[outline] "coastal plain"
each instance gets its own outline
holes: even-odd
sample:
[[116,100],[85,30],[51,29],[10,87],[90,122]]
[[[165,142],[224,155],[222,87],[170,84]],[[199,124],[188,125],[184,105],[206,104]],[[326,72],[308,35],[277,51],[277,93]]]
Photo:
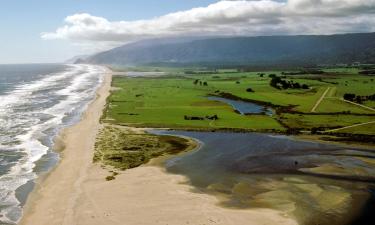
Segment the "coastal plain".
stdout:
[[[356,72],[345,73],[340,70],[326,71],[337,75],[323,75],[285,76],[280,71],[262,72],[239,72],[235,70],[225,70],[212,72],[200,71],[187,75],[186,71],[171,69],[153,76],[150,70],[146,76],[129,76],[128,72],[113,72],[113,76],[107,75],[102,87],[98,90],[98,97],[90,106],[80,122],[63,133],[65,146],[60,164],[38,184],[27,203],[21,224],[33,225],[54,224],[72,225],[111,224],[117,225],[156,224],[255,224],[308,224],[320,216],[324,222],[333,215],[339,222],[346,218],[347,209],[353,204],[357,207],[351,211],[350,220],[364,206],[368,197],[365,184],[351,185],[345,180],[357,178],[350,171],[355,167],[361,179],[372,178],[369,165],[373,165],[373,151],[338,149],[322,152],[321,146],[292,140],[283,135],[296,132],[311,136],[316,128],[324,138],[354,130],[354,134],[370,136],[374,135],[371,123],[375,118],[371,103],[354,104],[343,101],[343,96],[346,92],[347,83],[353,83],[357,94],[370,95],[373,91],[372,78],[360,75]],[[224,137],[212,142],[199,143],[201,139],[186,135],[160,133],[158,128],[192,131],[204,135],[206,131],[223,133]],[[270,86],[273,74],[306,85],[310,88],[281,90]],[[240,170],[233,179],[233,170],[228,174],[212,173],[210,178],[202,171],[213,169],[221,163],[214,162],[229,153],[222,167]],[[204,175],[207,182],[216,177],[230,179],[208,184],[203,188],[193,184],[196,174]],[[210,97],[229,98],[233,101],[252,104],[245,112],[228,102],[210,99]],[[258,154],[258,150],[269,147],[273,142],[278,143],[274,154]],[[293,144],[298,150],[306,148],[306,152],[293,153]],[[241,138],[251,143],[243,145],[234,138]],[[194,174],[184,173],[184,169],[199,170]],[[184,162],[194,167],[179,168]],[[217,147],[212,147],[209,154],[207,148],[217,142]],[[177,166],[177,172],[170,171],[171,166]],[[202,157],[189,162],[189,157]],[[227,163],[234,163],[237,167],[228,167]],[[239,132],[249,136],[236,136]],[[252,112],[254,104],[258,111]],[[313,209],[307,207],[314,203]],[[257,173],[267,175],[259,177]],[[237,202],[243,202],[240,208]],[[327,104],[336,106],[331,108]]]
[[[255,72],[242,72],[235,69],[228,70],[152,68],[143,68],[144,71],[165,71],[164,76],[121,76],[127,73],[121,72],[114,76],[113,83],[114,89],[108,101],[105,122],[139,127],[155,127],[166,128],[215,130],[222,129],[240,129],[250,131],[261,131],[275,132],[298,131],[304,133],[314,130],[335,134],[358,134],[375,135],[374,126],[370,126],[375,119],[374,101],[365,101],[359,104],[342,99],[346,93],[352,93],[363,96],[375,94],[374,77],[360,74],[360,69],[350,68],[331,68],[321,69],[319,74],[277,71]],[[236,112],[236,108],[224,102],[210,100],[209,96],[218,96],[257,104],[270,107],[275,111],[271,116],[263,113],[251,113],[244,115]],[[308,85],[308,89],[298,88],[278,89],[270,85],[273,76],[278,76],[289,82]],[[218,120],[185,120],[185,116],[203,117],[217,115]]]
[[[100,130],[105,128],[105,124],[100,124],[100,118],[106,103],[106,99],[110,92],[111,75],[107,74],[101,88],[97,91],[98,98],[90,105],[79,123],[65,130],[61,136],[64,147],[61,158],[61,162],[49,173],[45,177],[38,180],[35,189],[30,195],[24,208],[24,213],[20,225],[48,225],[52,224],[71,225],[79,225],[112,224],[116,225],[161,224],[173,224],[177,225],[190,224],[275,224],[285,224],[292,225],[297,224],[295,220],[274,209],[262,209],[242,210],[219,207],[219,201],[216,197],[193,191],[185,176],[168,174],[160,166],[147,165],[119,172],[114,180],[108,181],[104,178],[113,175],[108,166],[99,162],[94,163],[96,136]],[[143,134],[145,130],[130,128],[133,133]]]

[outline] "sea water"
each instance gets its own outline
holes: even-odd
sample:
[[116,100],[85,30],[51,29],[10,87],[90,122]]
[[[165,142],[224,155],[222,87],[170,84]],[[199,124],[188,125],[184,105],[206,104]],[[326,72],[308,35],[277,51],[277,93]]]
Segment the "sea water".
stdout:
[[58,161],[58,154],[53,152],[54,139],[62,128],[76,123],[87,106],[95,97],[96,90],[102,81],[105,68],[100,66],[88,65],[37,64],[27,65],[0,65],[0,224],[16,224],[22,216],[22,204],[27,193],[22,193],[31,189],[24,187],[37,178],[39,172],[47,170]]

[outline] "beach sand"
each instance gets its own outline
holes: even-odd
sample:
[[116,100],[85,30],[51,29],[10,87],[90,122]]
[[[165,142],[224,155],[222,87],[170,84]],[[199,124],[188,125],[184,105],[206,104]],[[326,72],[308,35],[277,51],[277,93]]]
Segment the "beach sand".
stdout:
[[104,179],[111,173],[92,162],[94,150],[95,137],[100,127],[99,120],[110,89],[111,75],[106,75],[103,85],[98,91],[98,97],[89,107],[79,123],[65,130],[62,135],[65,148],[62,152],[62,161],[45,178],[39,179],[35,189],[29,197],[25,206],[24,215],[20,223],[22,225],[147,225],[164,224],[175,225],[190,224],[194,225],[207,224],[240,225],[297,224],[294,220],[281,215],[278,211],[267,209],[255,209],[243,210],[224,208],[218,205],[219,200],[214,196],[196,192],[192,187],[187,184],[187,177],[166,173],[162,167],[147,165],[125,171],[116,176],[116,180],[108,181]]

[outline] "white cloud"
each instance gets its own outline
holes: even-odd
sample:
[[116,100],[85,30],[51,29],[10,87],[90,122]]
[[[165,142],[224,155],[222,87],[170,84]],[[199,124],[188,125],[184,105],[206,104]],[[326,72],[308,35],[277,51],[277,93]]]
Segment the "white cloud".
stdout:
[[190,10],[177,12],[148,20],[128,21],[109,21],[105,18],[93,16],[89,14],[77,14],[69,16],[65,19],[66,25],[59,28],[54,32],[46,32],[41,35],[43,39],[65,39],[86,45],[94,44],[96,46],[113,46],[137,40],[153,37],[188,35],[247,35],[251,36],[277,34],[324,34],[354,32],[368,32],[375,31],[375,0],[290,0],[283,2],[272,0],[262,0],[254,1],[239,0],[235,1],[220,1],[206,7],[194,8]]

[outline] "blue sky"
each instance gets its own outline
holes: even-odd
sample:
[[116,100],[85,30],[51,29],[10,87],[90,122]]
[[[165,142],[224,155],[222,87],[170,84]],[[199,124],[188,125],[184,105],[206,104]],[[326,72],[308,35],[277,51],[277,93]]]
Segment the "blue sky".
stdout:
[[206,35],[247,36],[272,35],[314,34],[328,34],[366,32],[375,32],[375,0],[2,0],[0,10],[0,63],[25,63],[48,62],[61,62],[76,55],[89,54],[105,50],[131,42],[149,38],[176,37],[187,35],[192,36]]
[[66,16],[78,13],[89,13],[93,15],[104,17],[110,20],[129,20],[148,19],[175,11],[184,10],[199,6],[205,6],[216,1],[210,0],[138,0],[2,0],[0,10],[0,63],[18,63],[41,62],[55,62],[62,61],[74,55],[84,52],[65,40],[41,40],[40,33],[47,31],[52,31],[63,24],[64,19]]

